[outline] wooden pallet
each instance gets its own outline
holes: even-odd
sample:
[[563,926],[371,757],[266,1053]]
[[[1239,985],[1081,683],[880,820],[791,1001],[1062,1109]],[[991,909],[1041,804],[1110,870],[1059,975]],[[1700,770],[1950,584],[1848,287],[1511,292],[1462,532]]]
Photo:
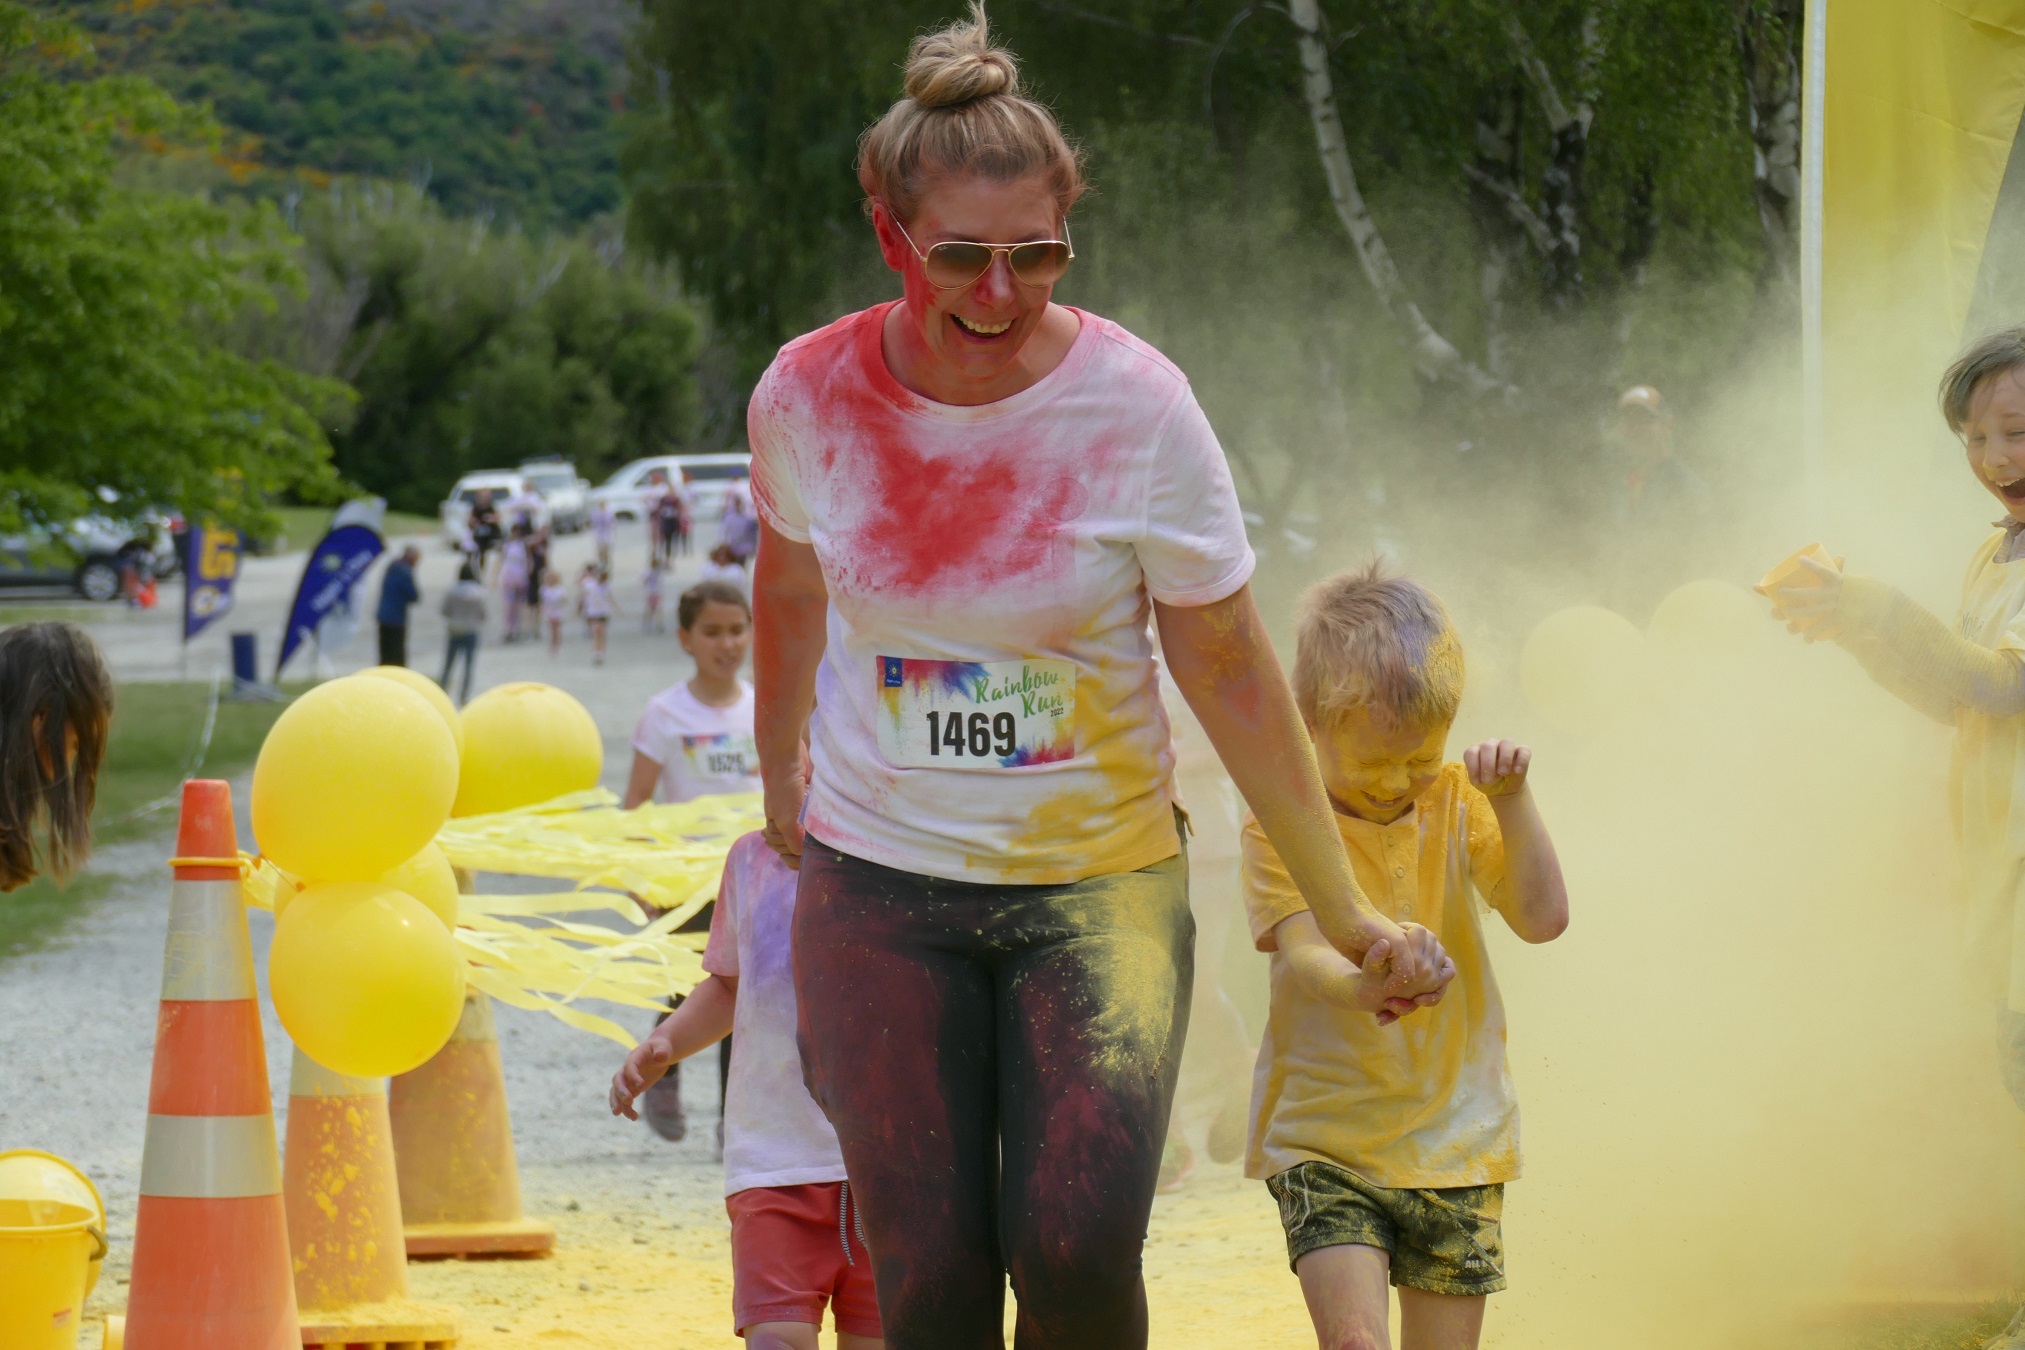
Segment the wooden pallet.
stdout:
[[406,1252],[409,1259],[482,1256],[540,1256],[552,1251],[556,1238],[554,1226],[540,1220],[522,1218],[508,1221],[462,1223],[411,1223],[404,1226]]
[[441,1305],[405,1302],[360,1306],[339,1310],[303,1310],[300,1315],[302,1342],[307,1350],[455,1350],[459,1340],[457,1310]]

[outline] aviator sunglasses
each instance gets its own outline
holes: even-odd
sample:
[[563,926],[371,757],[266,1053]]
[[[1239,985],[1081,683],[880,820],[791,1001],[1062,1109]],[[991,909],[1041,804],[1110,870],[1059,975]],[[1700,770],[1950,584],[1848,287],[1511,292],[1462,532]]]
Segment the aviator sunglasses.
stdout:
[[925,278],[938,289],[953,290],[968,286],[984,276],[998,255],[1004,254],[1015,277],[1024,284],[1039,287],[1051,285],[1061,279],[1075,255],[1069,240],[1044,240],[1005,245],[963,241],[943,241],[922,252],[896,217],[892,221],[922,263]]

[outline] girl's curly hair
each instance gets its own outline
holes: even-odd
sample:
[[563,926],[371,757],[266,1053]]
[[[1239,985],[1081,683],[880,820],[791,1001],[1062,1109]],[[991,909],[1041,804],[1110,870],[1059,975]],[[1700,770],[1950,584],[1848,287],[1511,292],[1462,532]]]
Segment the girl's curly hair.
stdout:
[[13,891],[45,869],[60,880],[67,879],[89,855],[97,776],[104,753],[114,702],[113,686],[98,647],[84,631],[65,623],[29,623],[0,631],[0,892]]

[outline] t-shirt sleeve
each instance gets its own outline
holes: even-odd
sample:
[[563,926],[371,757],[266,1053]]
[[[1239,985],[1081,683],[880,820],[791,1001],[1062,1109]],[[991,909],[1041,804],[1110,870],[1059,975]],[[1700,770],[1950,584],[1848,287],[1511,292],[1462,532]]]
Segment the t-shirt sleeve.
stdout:
[[787,424],[788,416],[781,386],[779,359],[761,378],[748,405],[748,439],[751,449],[751,495],[760,517],[779,534],[800,544],[811,541],[810,522],[797,475],[798,466]]
[[[2000,530],[1980,548],[1970,568],[1963,587],[1963,612],[1982,575],[1993,564],[1996,556],[2008,543],[2008,533]],[[2025,605],[2021,605],[2017,611],[2008,616],[1993,646],[1994,651],[2025,653]],[[2018,597],[2025,600],[2025,591],[2019,591]]]
[[702,959],[702,967],[709,973],[736,979],[740,973],[738,953],[738,928],[747,869],[735,850],[727,860],[712,915],[707,942]]
[[[1463,802],[1466,840],[1472,883],[1485,904],[1504,914],[1512,896],[1507,880],[1505,853],[1500,825],[1487,797],[1465,780],[1459,788]],[[1455,773],[1464,774],[1460,766],[1456,766]]]
[[1254,946],[1260,951],[1272,951],[1276,946],[1272,931],[1280,921],[1309,908],[1256,818],[1247,813],[1241,833],[1241,887]]
[[673,751],[674,721],[661,706],[658,700],[652,700],[643,711],[632,739],[632,748],[657,764],[667,765]]
[[1215,434],[1191,392],[1184,389],[1157,441],[1151,465],[1144,530],[1135,544],[1149,594],[1157,601],[1178,606],[1202,606],[1231,596],[1249,580],[1255,563],[1227,461]]

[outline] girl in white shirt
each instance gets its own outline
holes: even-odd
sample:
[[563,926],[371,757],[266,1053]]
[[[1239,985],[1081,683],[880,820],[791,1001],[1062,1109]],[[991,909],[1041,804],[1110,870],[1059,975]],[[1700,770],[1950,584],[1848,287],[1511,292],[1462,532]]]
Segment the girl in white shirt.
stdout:
[[[703,581],[684,592],[677,602],[678,640],[696,664],[693,678],[659,693],[644,709],[633,738],[634,758],[623,807],[629,810],[650,800],[682,802],[706,795],[760,791],[754,728],[754,690],[739,676],[751,641],[751,610],[742,590],[722,582]],[[686,1117],[681,1098],[679,1063],[671,1063],[665,1076],[644,1090],[640,1109],[656,1133],[674,1143],[686,1136]],[[730,1038],[725,1039],[720,1055],[721,1083],[729,1083]],[[693,922],[708,922],[709,906]]]
[[740,674],[751,642],[751,612],[742,590],[723,582],[702,582],[684,592],[677,603],[678,641],[695,662],[695,675],[654,697],[643,712],[633,739],[634,759],[624,805],[628,810],[649,800],[683,802],[705,795],[760,791],[754,736],[754,692]]
[[559,573],[551,569],[545,572],[539,593],[542,618],[548,626],[550,654],[554,655],[560,652],[564,624],[567,616],[568,593]]
[[586,620],[593,642],[593,664],[601,666],[604,660],[609,619],[621,611],[611,592],[606,571],[593,563],[586,567],[579,584],[579,612]]

